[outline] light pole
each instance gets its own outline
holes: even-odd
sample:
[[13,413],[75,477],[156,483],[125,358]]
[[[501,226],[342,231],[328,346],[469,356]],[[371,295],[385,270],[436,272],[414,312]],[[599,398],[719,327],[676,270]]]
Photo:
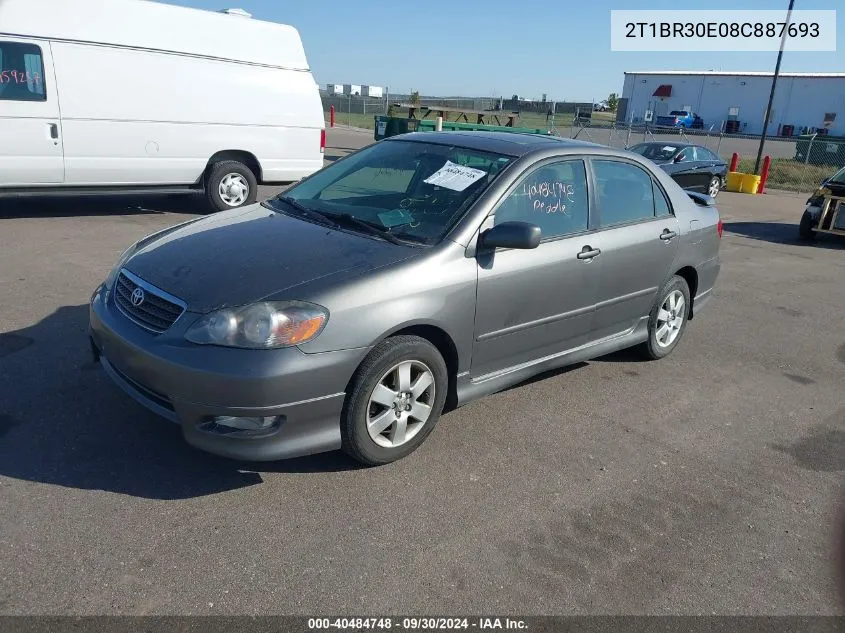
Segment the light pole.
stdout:
[[767,131],[770,120],[772,106],[777,82],[780,70],[786,39],[788,35],[789,26],[791,22],[791,15],[795,0],[790,0],[786,20],[786,24],[783,31],[775,69],[768,103],[765,114],[764,123],[754,169],[754,175],[759,174],[760,165],[767,135]]

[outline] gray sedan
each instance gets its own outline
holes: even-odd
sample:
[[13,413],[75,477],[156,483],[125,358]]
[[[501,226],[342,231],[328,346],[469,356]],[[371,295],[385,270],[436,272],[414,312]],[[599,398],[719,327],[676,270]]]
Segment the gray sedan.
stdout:
[[721,219],[710,197],[683,190],[654,163],[633,153],[587,143],[513,133],[433,132],[396,136],[351,154],[266,202],[185,222],[132,244],[91,297],[90,332],[92,352],[115,383],[147,408],[181,425],[185,440],[201,449],[237,459],[274,460],[341,448],[365,465],[385,464],[410,454],[432,432],[444,408],[454,408],[548,370],[635,346],[650,360],[671,354],[691,320],[708,302],[720,269]]

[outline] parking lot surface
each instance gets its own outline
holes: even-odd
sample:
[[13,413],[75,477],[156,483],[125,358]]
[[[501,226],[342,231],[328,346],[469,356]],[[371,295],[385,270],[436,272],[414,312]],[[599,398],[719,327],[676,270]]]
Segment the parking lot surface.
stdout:
[[[361,469],[339,453],[275,463],[239,463],[197,452],[185,444],[177,427],[155,417],[119,391],[89,358],[86,334],[88,296],[130,242],[196,214],[189,201],[173,199],[142,201],[68,199],[0,204],[0,612],[11,614],[575,614],[842,614],[835,561],[843,529],[845,452],[845,244],[828,238],[811,245],[797,242],[797,224],[806,196],[721,194],[718,201],[725,224],[722,271],[712,303],[691,322],[677,351],[660,362],[641,362],[626,352],[552,373],[449,413],[422,447],[408,458],[381,468]],[[338,129],[329,131],[329,160],[372,141],[370,134]]]

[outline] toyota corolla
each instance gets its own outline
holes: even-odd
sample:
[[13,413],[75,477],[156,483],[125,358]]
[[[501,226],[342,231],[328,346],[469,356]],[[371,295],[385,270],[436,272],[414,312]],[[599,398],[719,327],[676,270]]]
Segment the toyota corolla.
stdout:
[[146,237],[126,250],[90,300],[90,339],[93,353],[112,380],[145,407],[181,425],[185,440],[198,448],[233,458],[269,461],[342,448],[365,465],[383,464],[409,455],[432,432],[444,408],[453,408],[520,382],[537,373],[636,346],[649,359],[660,359],[675,350],[691,320],[709,301],[718,275],[722,224],[712,198],[683,190],[662,169],[640,155],[588,143],[515,133],[431,132],[396,136],[349,155],[263,203],[192,220]]

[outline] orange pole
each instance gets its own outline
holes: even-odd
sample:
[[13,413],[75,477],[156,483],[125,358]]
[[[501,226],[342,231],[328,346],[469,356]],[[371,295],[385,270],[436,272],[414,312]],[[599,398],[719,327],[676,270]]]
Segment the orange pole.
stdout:
[[762,166],[760,184],[759,182],[758,193],[762,194],[765,190],[765,186],[769,173],[771,158],[767,155],[764,159]]
[[739,158],[739,154],[735,152],[736,153],[733,153],[729,169],[730,172],[736,172],[738,164]]

